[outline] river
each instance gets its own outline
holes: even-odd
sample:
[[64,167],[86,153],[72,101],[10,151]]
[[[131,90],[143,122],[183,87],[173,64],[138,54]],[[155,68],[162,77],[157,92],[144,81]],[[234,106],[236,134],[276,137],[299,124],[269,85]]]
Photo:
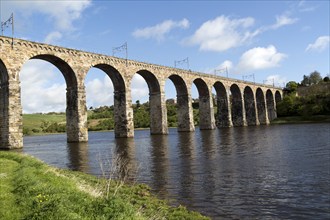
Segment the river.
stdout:
[[174,129],[170,129],[169,135],[161,135],[151,136],[148,129],[135,131],[135,137],[127,139],[114,139],[114,132],[89,132],[89,143],[75,144],[66,144],[66,134],[57,135],[35,136],[24,137],[24,147],[22,151],[55,166],[74,170],[78,170],[95,175],[104,175],[110,169],[113,177],[125,178],[129,181],[134,181],[148,184],[159,197],[169,199],[172,204],[182,204],[214,219],[330,219],[330,124],[301,124],[297,125],[279,125],[226,128],[208,131],[199,131],[183,133],[179,133]]

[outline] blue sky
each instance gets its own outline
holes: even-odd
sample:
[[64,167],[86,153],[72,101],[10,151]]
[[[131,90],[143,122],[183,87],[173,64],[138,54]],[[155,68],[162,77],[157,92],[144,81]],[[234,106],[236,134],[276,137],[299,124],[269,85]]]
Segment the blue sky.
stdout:
[[[3,22],[13,11],[15,18],[15,37],[105,54],[112,55],[112,48],[128,42],[128,58],[146,62],[169,66],[174,66],[174,61],[189,58],[189,68],[196,71],[210,73],[226,67],[231,78],[241,78],[254,74],[256,82],[272,84],[282,86],[290,80],[301,82],[302,76],[318,70],[324,78],[330,72],[329,61],[329,18],[330,10],[329,1],[135,1],[95,1],[90,0],[74,1],[27,1],[1,0],[1,17]],[[65,84],[64,79],[57,69],[43,61],[33,60],[25,64],[21,72],[23,112],[65,111]],[[88,74],[86,80],[87,101],[89,106],[111,105],[113,93],[111,81],[100,70],[92,69]],[[148,99],[147,86],[141,77],[136,76],[132,85],[134,103],[138,99],[143,102]],[[166,85],[166,94],[168,98],[175,97],[175,90],[170,80]],[[5,35],[11,36],[10,29],[5,29]],[[193,97],[197,97],[197,90],[193,87]],[[117,56],[125,57],[125,53],[118,53]],[[188,68],[185,63],[180,68]],[[252,78],[245,78],[252,81]]]

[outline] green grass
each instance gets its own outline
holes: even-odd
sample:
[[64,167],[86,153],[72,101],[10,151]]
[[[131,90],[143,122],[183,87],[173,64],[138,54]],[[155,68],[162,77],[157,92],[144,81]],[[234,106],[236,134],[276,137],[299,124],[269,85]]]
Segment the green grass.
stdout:
[[56,122],[59,123],[66,123],[66,116],[63,112],[63,114],[23,114],[23,124],[24,128],[27,128],[31,130],[34,129],[40,129],[40,127],[43,121],[48,121],[52,123]]
[[[118,182],[97,178],[87,174],[54,168],[32,157],[17,153],[0,151],[0,219],[68,219],[72,220],[77,219],[183,219],[209,219],[195,212],[192,212],[181,206],[177,207],[171,207],[164,201],[158,199],[150,194],[149,188],[145,185],[140,184],[132,185],[118,185]],[[110,190],[105,193],[107,183],[110,183]]]
[[277,118],[272,121],[271,120],[271,124],[290,124],[309,123],[330,123],[330,115],[313,115],[315,116],[310,116],[306,117],[302,116],[297,116],[279,117]]

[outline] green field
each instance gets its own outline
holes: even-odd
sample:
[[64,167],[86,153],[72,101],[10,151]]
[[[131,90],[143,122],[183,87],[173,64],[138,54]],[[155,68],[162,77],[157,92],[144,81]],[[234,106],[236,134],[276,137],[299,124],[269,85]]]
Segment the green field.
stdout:
[[45,133],[50,133],[63,132],[65,131],[66,117],[64,113],[57,113],[49,114],[51,113],[47,114],[23,114],[23,131],[24,135],[40,134]]
[[312,116],[305,117],[303,116],[297,116],[279,117],[277,118],[272,121],[271,120],[271,124],[290,124],[309,123],[330,123],[330,115],[314,115]]
[[196,212],[192,212],[181,206],[177,207],[172,207],[166,202],[157,198],[151,194],[148,186],[141,184],[129,184],[122,180],[118,180],[99,178],[78,172],[54,168],[30,156],[12,152],[6,152],[0,151],[0,219],[33,219],[38,220],[49,219],[68,219],[72,220],[79,219],[152,219],[209,219]]
[[24,127],[32,129],[35,128],[39,128],[41,125],[43,121],[48,121],[52,123],[56,122],[59,123],[66,123],[66,117],[64,113],[62,114],[23,114],[23,123]]

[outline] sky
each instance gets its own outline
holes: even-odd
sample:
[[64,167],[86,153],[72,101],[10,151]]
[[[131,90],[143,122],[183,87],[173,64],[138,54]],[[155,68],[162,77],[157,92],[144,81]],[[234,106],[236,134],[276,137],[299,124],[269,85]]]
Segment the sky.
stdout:
[[[128,59],[173,67],[176,61],[189,61],[187,62],[177,62],[177,67],[185,69],[224,76],[251,81],[279,86],[283,87],[289,81],[299,82],[307,75],[314,71],[320,72],[322,77],[329,75],[330,71],[329,43],[330,39],[329,21],[330,8],[328,1],[134,1],[68,0],[48,1],[8,0],[1,0],[1,21],[6,21],[14,12],[15,37],[28,40],[109,55],[113,55],[113,48],[127,43]],[[23,113],[65,111],[66,105],[65,95],[66,89],[64,78],[59,70],[50,63],[39,60],[29,60],[23,67],[20,73]],[[88,72],[85,82],[88,108],[113,104],[113,88],[111,80],[100,70],[93,68]],[[137,99],[142,103],[148,100],[148,87],[142,77],[136,74],[131,86],[133,104]],[[167,98],[175,98],[176,94],[172,81],[167,80],[165,89]],[[198,98],[197,88],[193,85],[192,98]],[[11,28],[5,28],[4,35],[11,36]],[[120,51],[114,55],[124,58],[126,52]]]

